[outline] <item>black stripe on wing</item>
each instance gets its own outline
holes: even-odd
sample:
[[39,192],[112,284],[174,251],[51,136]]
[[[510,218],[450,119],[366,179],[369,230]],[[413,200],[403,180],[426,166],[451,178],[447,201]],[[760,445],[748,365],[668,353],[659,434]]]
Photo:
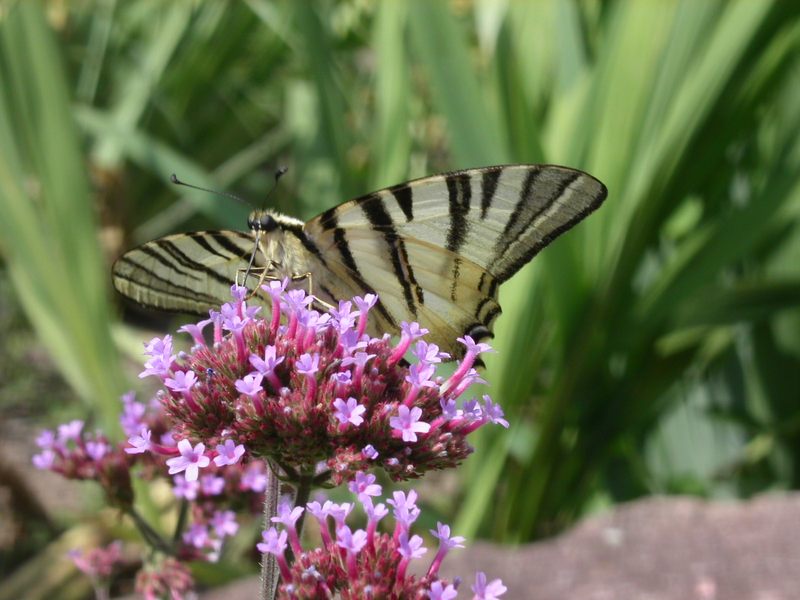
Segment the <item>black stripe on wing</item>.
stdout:
[[416,318],[417,314],[417,308],[414,298],[413,284],[420,302],[424,300],[423,293],[415,278],[402,237],[398,235],[394,222],[386,209],[380,196],[374,195],[371,199],[361,204],[361,209],[371,225],[373,230],[382,235],[389,250],[391,263],[395,276],[403,291],[403,295],[407,306],[412,315]]
[[143,254],[153,259],[167,269],[179,274],[184,277],[196,280],[200,280],[197,276],[190,272],[188,272],[178,266],[156,249],[155,244],[146,244],[136,249]]
[[[592,182],[598,183],[597,193],[592,195],[581,209],[574,212],[571,217],[559,225],[542,232],[539,240],[527,247],[523,243],[523,248],[500,272],[494,274],[501,283],[512,276],[527,263],[540,251],[560,235],[571,228],[600,206],[607,195],[607,189],[591,177]],[[543,204],[530,212],[521,227],[516,231],[514,235],[504,240],[502,236],[498,241],[498,247],[504,241],[502,252],[496,249],[495,262],[500,262],[508,250],[525,235],[531,233],[535,221],[558,203],[569,187],[583,177],[590,177],[581,172],[572,170],[556,185],[552,192]],[[579,191],[575,193],[587,195],[586,191]],[[521,195],[520,203],[524,201]]]
[[[324,219],[319,220],[326,230],[333,230],[333,235],[334,245],[340,256],[343,264],[348,270],[352,278],[364,293],[376,293],[373,287],[365,281],[353,256],[347,239],[345,230],[338,227],[338,218],[336,212],[336,207],[324,212]],[[393,327],[397,328],[398,324],[394,318],[388,311],[381,300],[379,295],[379,300],[376,307],[381,316]]]
[[[161,248],[167,252],[182,265],[188,269],[191,269],[208,277],[222,284],[231,285],[231,278],[223,275],[211,268],[191,258],[180,250],[170,239],[159,239],[147,245],[155,245]],[[195,276],[191,277],[196,280],[200,280],[201,278]]]
[[486,218],[493,199],[495,195],[499,178],[504,168],[488,168],[481,174],[481,220]]
[[[114,266],[114,278],[126,281],[143,290],[148,290],[154,293],[173,296],[195,302],[208,302],[213,305],[219,303],[219,299],[207,294],[200,292],[193,288],[179,284],[167,278],[160,275],[126,255],[116,261],[121,265],[127,265],[134,270],[130,273],[123,272],[121,267]],[[139,275],[133,276],[137,272],[143,274],[147,279]],[[161,284],[160,286],[154,285],[155,281]],[[131,298],[140,301],[136,297]]]

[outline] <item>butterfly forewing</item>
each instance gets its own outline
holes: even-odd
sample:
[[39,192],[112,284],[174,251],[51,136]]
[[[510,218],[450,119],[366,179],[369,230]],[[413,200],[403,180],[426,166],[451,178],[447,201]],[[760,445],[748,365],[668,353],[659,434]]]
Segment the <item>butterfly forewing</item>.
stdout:
[[421,179],[370,194],[330,209],[307,224],[305,230],[327,257],[330,285],[347,281],[343,287],[376,290],[390,319],[396,324],[403,320],[414,320],[431,330],[432,339],[448,350],[458,350],[455,338],[467,334],[480,338],[491,334],[491,325],[501,309],[496,301],[497,285],[508,279],[546,245],[598,207],[607,194],[604,186],[591,176],[576,170],[546,165],[511,165],[461,171]]

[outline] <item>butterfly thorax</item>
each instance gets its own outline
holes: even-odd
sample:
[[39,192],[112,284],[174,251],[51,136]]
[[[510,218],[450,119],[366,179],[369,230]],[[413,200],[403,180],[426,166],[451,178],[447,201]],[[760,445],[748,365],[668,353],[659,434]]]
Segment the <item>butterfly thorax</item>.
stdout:
[[278,279],[303,277],[309,270],[302,243],[298,236],[302,234],[303,222],[270,210],[256,210],[251,213],[247,220],[258,246],[258,251],[254,262],[254,266],[266,268],[269,277]]

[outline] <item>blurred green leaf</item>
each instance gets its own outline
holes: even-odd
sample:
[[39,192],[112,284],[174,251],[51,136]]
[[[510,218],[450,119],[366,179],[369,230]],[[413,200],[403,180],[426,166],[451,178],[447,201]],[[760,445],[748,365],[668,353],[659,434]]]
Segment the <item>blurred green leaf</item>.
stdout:
[[65,377],[85,402],[99,413],[103,426],[110,430],[116,429],[118,401],[122,381],[109,332],[110,317],[106,298],[107,282],[97,237],[97,227],[73,121],[62,65],[52,34],[37,3],[19,4],[3,19],[0,40],[3,50],[0,62],[0,135],[4,149],[0,157],[0,205],[4,216],[0,221],[1,244],[13,282],[28,317]]

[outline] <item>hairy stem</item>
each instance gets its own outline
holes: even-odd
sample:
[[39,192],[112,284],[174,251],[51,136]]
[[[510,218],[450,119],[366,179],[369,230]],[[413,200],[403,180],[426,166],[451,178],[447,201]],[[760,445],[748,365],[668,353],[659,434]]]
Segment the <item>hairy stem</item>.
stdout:
[[[274,600],[279,579],[279,571],[277,561],[275,556],[269,553],[262,554],[261,575],[261,592],[260,596],[261,600]],[[271,464],[267,460],[267,483],[265,494],[263,514],[264,522],[264,530],[268,529],[272,524],[271,518],[277,515],[277,508],[279,496],[279,480],[274,472]]]

